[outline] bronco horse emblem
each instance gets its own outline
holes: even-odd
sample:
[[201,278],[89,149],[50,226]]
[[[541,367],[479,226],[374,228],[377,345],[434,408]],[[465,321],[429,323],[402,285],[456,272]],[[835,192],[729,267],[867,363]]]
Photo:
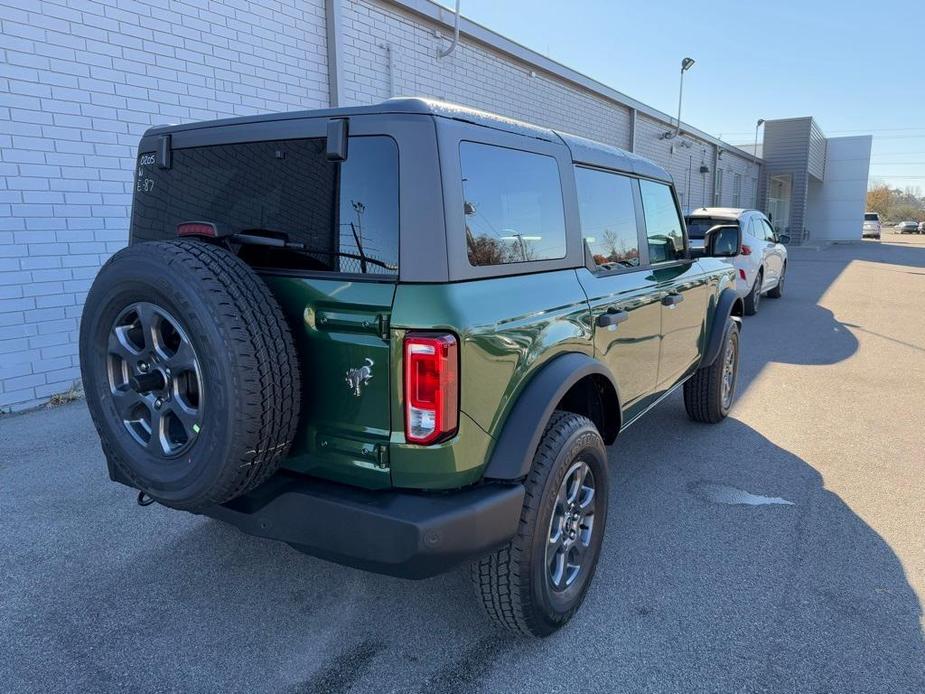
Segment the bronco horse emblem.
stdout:
[[366,363],[362,367],[349,369],[346,373],[345,381],[353,392],[354,396],[361,397],[361,387],[367,384],[373,376],[371,368],[374,366],[373,360],[368,357],[364,359]]

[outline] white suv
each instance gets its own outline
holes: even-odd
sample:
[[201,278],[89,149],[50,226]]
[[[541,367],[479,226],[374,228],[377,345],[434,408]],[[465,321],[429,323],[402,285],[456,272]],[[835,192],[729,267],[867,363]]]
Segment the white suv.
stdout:
[[700,208],[692,211],[686,218],[691,247],[702,247],[705,233],[712,227],[718,225],[738,224],[742,231],[743,244],[739,255],[727,260],[737,269],[736,288],[745,303],[745,313],[752,316],[757,312],[762,294],[767,293],[769,297],[778,298],[782,295],[787,264],[787,251],[783,243],[789,242],[789,235],[777,235],[766,216],[757,210],[730,208]]
[[862,237],[871,237],[879,239],[881,236],[881,226],[879,214],[874,212],[865,212],[862,233]]

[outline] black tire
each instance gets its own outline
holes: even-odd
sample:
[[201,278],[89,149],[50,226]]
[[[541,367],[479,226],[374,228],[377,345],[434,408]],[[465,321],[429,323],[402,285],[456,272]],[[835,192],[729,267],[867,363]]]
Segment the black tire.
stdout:
[[[256,273],[235,255],[219,247],[192,240],[136,243],[116,253],[101,269],[86,299],[80,333],[81,370],[88,406],[108,461],[128,482],[164,505],[194,511],[230,500],[254,488],[277,470],[295,435],[300,403],[300,376],[293,338],[277,302]],[[152,373],[157,385],[139,386]]]
[[[739,323],[731,317],[727,320],[722,348],[714,363],[709,366],[698,369],[695,373],[684,385],[683,391],[685,407],[690,418],[695,421],[706,423],[718,423],[728,415],[734,399],[739,363]],[[732,367],[731,380],[727,394],[724,396],[724,379],[726,360],[729,354],[732,349]]]
[[744,300],[744,311],[746,315],[754,315],[758,312],[761,295],[761,289],[763,282],[763,269],[760,269],[758,273],[754,284],[751,290]]
[[[574,413],[556,411],[547,425],[525,484],[526,496],[517,534],[509,544],[472,565],[472,579],[485,611],[496,625],[519,634],[540,637],[548,636],[566,624],[578,609],[594,576],[606,523],[609,483],[606,451],[599,432],[590,420]],[[584,552],[579,569],[570,583],[563,577],[560,589],[556,588],[547,563],[547,550],[555,522],[559,533],[569,534],[563,529],[570,521],[577,524],[587,521],[572,521],[558,498],[568,475],[577,474],[582,463],[589,469],[593,486],[593,519],[585,545],[583,539],[584,525],[579,526],[578,541],[572,535],[573,548],[580,546]],[[563,557],[566,562],[572,549],[566,549]],[[568,564],[563,563],[563,571],[569,571]]]
[[787,268],[787,264],[784,262],[777,285],[767,292],[768,297],[776,299],[782,297]]

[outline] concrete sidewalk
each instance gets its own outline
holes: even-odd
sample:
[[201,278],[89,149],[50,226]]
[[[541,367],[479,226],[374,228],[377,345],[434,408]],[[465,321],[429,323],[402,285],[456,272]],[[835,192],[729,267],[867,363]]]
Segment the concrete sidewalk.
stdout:
[[[730,419],[715,428],[688,422],[679,396],[671,399],[619,438],[610,451],[613,493],[601,567],[586,603],[570,626],[545,641],[520,640],[494,631],[483,621],[464,570],[418,583],[370,575],[301,555],[283,545],[251,538],[221,523],[159,507],[138,508],[131,490],[108,482],[99,445],[83,403],[0,419],[0,685],[3,691],[200,691],[297,692],[648,691],[925,692],[922,598],[925,594],[925,459],[922,424],[925,402],[925,238],[884,236],[882,243],[793,250],[785,298],[762,301],[760,315],[745,320],[740,397]],[[742,492],[792,503],[749,505]]]

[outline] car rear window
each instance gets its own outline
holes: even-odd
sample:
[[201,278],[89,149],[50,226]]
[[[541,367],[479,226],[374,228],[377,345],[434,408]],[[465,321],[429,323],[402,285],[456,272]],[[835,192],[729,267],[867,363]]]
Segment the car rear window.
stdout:
[[879,215],[876,213],[866,213],[864,217],[865,222],[866,221],[879,221]]
[[564,210],[557,160],[550,156],[478,143],[462,142],[460,147],[468,260],[472,266],[499,265],[564,258],[566,254],[566,240]]
[[260,246],[243,246],[240,254],[255,267],[308,270],[370,275],[396,275],[398,271],[398,153],[396,143],[389,137],[350,137],[347,160],[338,164],[326,160],[324,139],[308,139],[231,144],[173,150],[170,169],[159,169],[152,152],[139,154],[132,217],[133,240],[161,240],[175,237],[177,224],[190,221],[211,222],[236,233],[251,232],[304,245],[304,251]]
[[687,223],[688,237],[691,239],[703,240],[707,231],[714,226],[722,224],[724,225],[737,224],[734,220],[710,218],[704,217],[687,217]]

